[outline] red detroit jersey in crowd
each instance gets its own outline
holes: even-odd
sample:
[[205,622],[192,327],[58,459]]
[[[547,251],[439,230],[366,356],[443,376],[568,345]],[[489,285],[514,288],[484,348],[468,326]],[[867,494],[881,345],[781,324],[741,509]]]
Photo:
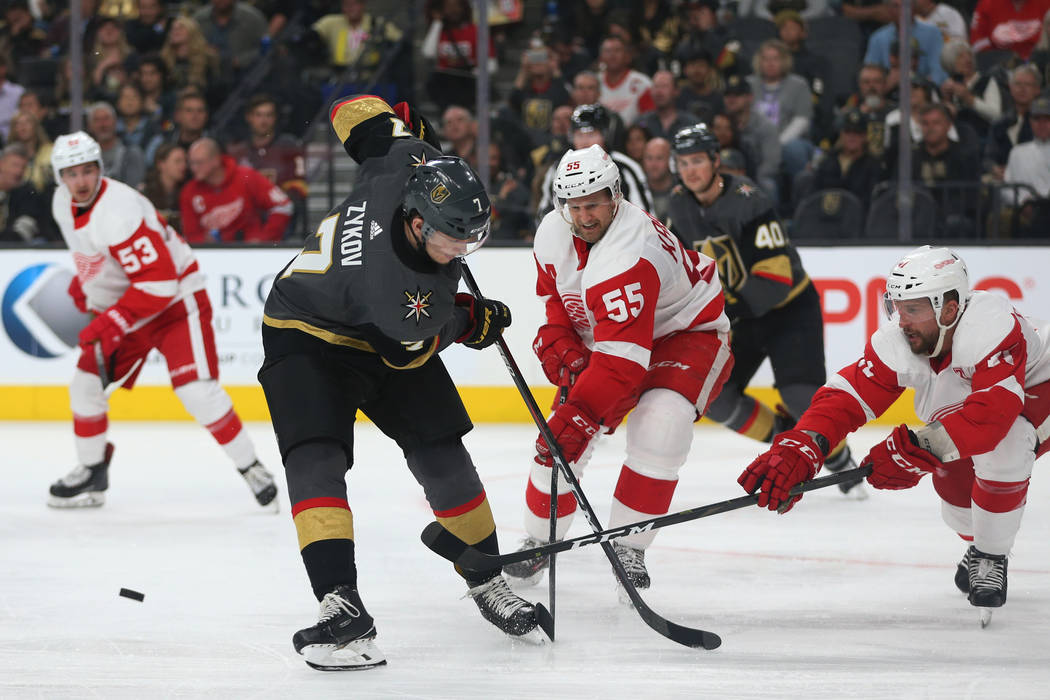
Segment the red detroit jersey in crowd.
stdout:
[[[248,167],[238,165],[229,155],[222,155],[222,161],[225,177],[222,184],[217,187],[195,179],[183,186],[180,198],[184,238],[191,243],[213,241],[216,231],[219,240],[226,242],[239,241],[252,242],[281,240],[292,213],[292,204],[285,192],[260,173]],[[268,213],[264,223],[262,212]]]

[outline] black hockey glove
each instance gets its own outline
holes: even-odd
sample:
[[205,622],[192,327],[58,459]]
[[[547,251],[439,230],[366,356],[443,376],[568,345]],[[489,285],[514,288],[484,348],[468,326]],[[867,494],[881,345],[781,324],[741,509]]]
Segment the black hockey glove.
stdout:
[[469,324],[467,330],[455,341],[475,349],[484,349],[497,341],[505,328],[511,326],[511,313],[509,307],[497,300],[482,298],[477,298],[467,293],[458,293],[455,297],[455,304],[466,309],[469,315]]
[[396,115],[401,119],[412,134],[440,151],[441,145],[437,133],[426,118],[413,107],[406,102],[401,102],[391,107]]

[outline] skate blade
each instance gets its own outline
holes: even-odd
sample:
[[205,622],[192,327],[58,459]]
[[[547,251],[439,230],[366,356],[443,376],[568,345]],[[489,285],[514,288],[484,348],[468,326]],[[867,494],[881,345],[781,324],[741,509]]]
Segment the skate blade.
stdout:
[[982,629],[987,627],[990,623],[992,618],[993,608],[981,608],[979,615],[979,619],[980,625]]
[[386,659],[378,649],[372,639],[363,639],[349,642],[343,646],[330,645],[307,645],[299,653],[305,657],[305,662],[312,668],[323,671],[346,671],[363,670],[387,664]]
[[100,491],[98,492],[84,492],[71,497],[66,498],[50,495],[47,505],[50,507],[60,509],[68,509],[92,507],[99,507],[103,505],[105,501],[105,493]]
[[550,641],[539,626],[530,631],[521,635],[514,635],[507,633],[508,637],[515,642],[519,641],[534,646],[544,646],[550,643]]
[[267,504],[259,504],[257,512],[268,514],[276,514],[280,513],[279,500],[275,498]]
[[527,577],[517,577],[509,573],[505,570],[503,572],[508,583],[513,586],[524,587],[534,587],[543,579],[546,569],[543,569]]

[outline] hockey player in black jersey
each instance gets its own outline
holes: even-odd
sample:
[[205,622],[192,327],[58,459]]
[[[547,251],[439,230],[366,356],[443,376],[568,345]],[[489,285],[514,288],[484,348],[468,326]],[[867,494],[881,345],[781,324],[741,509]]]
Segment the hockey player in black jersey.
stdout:
[[[511,320],[509,309],[500,302],[456,293],[461,273],[459,258],[480,246],[488,234],[491,207],[485,189],[465,160],[440,155],[428,123],[402,103],[395,110],[375,96],[337,100],[330,113],[332,126],[350,157],[361,164],[351,193],[322,223],[302,251],[278,274],[264,306],[263,333],[265,360],[259,373],[287,474],[289,496],[303,562],[321,609],[319,623],[295,633],[292,644],[311,666],[321,670],[354,670],[386,663],[374,643],[376,629],[359,596],[352,517],[344,478],[353,462],[353,425],[358,408],[399,445],[438,520],[457,537],[486,553],[499,552],[494,523],[481,481],[461,439],[473,426],[438,353],[454,341],[480,350],[494,343]],[[524,636],[536,628],[535,607],[510,591],[499,570],[460,572],[484,617],[509,635]]]
[[[726,312],[732,323],[731,347],[736,364],[719,397],[708,407],[707,416],[746,436],[769,443],[775,434],[793,426],[793,417],[801,415],[826,379],[823,340],[823,322],[818,293],[802,266],[797,250],[789,241],[775,213],[773,201],[748,177],[719,173],[719,142],[703,123],[682,129],[675,136],[673,148],[680,184],[673,188],[669,203],[669,228],[687,245],[716,260],[726,299]],[[766,357],[770,360],[777,388],[787,410],[775,411],[743,392]],[[832,473],[855,465],[844,440],[826,459],[825,465]],[[859,480],[840,484],[841,491],[859,499],[867,496]]]

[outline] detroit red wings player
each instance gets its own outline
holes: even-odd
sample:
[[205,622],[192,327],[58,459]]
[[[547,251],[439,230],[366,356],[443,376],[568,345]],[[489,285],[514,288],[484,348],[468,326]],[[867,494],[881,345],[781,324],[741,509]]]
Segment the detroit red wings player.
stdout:
[[901,424],[884,442],[875,446],[861,464],[873,468],[868,480],[877,489],[903,489],[915,486],[926,473],[932,473],[933,486],[942,500],[942,518],[969,546],[957,569],[955,581],[973,605],[982,608],[982,624],[990,620],[990,609],[1005,604],[1007,592],[1007,558],[1018,531],[1034,460],[1050,448],[1050,324],[1017,314],[1007,299],[988,292],[970,291],[965,263],[949,249],[922,246],[901,259],[888,276],[886,299],[893,323],[881,327],[871,338],[860,361],[839,371],[818,393],[794,430],[779,434],[772,448],[753,462],[740,477],[740,484],[750,492],[760,491],[759,506],[787,510],[793,505],[787,490],[814,475],[828,449],[856,428],[884,413],[908,386],[915,389],[915,411],[925,424],[914,432]]
[[[733,364],[728,344],[729,323],[714,261],[695,251],[686,251],[676,237],[650,215],[622,198],[618,167],[598,145],[570,151],[561,159],[554,185],[557,209],[545,215],[536,233],[534,251],[538,269],[537,292],[545,301],[547,323],[540,328],[533,346],[551,383],[571,384],[567,398],[548,421],[552,433],[577,476],[584,471],[599,432],[612,432],[630,409],[635,408],[627,427],[627,451],[614,494],[609,526],[613,527],[667,512],[693,437],[693,425],[718,393]],[[526,549],[545,541],[549,532],[551,454],[541,437],[526,490]],[[643,553],[656,534],[648,531],[617,540],[613,546],[637,588],[650,586]],[[559,482],[557,536],[564,537],[578,504],[563,481]],[[506,574],[532,582],[538,581],[549,562],[545,558],[506,566]]]
[[107,440],[108,393],[99,378],[100,370],[129,390],[134,385],[146,354],[154,347],[165,357],[174,391],[191,415],[214,436],[247,482],[260,505],[270,505],[277,493],[272,476],[256,459],[254,447],[233,408],[231,400],[218,383],[218,363],[211,320],[211,306],[198,265],[189,246],[166,223],[144,196],[121,182],[103,176],[100,145],[82,131],[56,138],[51,158],[57,184],[52,203],[53,215],[74,258],[76,273],[68,290],[79,309],[97,314],[80,333],[81,352],[70,388],[78,466],[51,486],[49,505],[56,507],[102,506],[108,483],[108,469],[114,448]]

